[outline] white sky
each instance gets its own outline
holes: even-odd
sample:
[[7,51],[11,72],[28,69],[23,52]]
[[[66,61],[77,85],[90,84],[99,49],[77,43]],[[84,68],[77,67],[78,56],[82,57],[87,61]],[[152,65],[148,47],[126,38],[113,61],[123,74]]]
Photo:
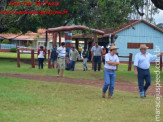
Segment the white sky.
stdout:
[[154,16],[156,24],[163,23],[163,10],[158,10],[160,11],[159,14],[158,14]]

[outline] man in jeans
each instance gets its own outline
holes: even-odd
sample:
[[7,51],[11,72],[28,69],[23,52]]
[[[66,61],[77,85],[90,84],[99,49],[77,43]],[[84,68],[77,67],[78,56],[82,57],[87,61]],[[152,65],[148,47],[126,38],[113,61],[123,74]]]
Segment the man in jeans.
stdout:
[[[150,67],[150,63],[151,61],[155,61],[156,59],[157,58],[161,56],[162,54],[163,56],[163,52],[159,53],[161,54],[156,55],[152,55],[146,51],[148,48],[145,44],[141,44],[140,47],[140,52],[136,54],[134,62],[134,66],[135,74],[138,78],[138,83],[140,95],[140,98],[142,98],[146,97],[146,92],[151,83],[151,77],[149,67]],[[144,84],[144,80],[146,81],[145,86]]]
[[94,69],[95,73],[97,69],[97,63],[98,65],[98,70],[99,72],[101,68],[102,54],[102,50],[101,46],[98,45],[98,42],[95,42],[95,46],[93,46],[91,50],[92,54],[91,62],[92,60],[94,63]]
[[75,62],[76,64],[77,58],[79,58],[80,57],[79,52],[75,49],[74,45],[70,51],[69,55],[70,59],[70,63],[71,69],[73,72],[75,68]]
[[103,93],[102,97],[105,98],[105,94],[109,86],[108,95],[108,97],[111,98],[112,98],[112,96],[114,91],[115,81],[116,76],[115,73],[117,66],[118,64],[119,66],[119,59],[117,55],[116,56],[117,50],[118,48],[115,46],[111,46],[110,49],[110,53],[108,53],[105,55],[105,59],[104,74],[104,78],[105,82],[103,88]]

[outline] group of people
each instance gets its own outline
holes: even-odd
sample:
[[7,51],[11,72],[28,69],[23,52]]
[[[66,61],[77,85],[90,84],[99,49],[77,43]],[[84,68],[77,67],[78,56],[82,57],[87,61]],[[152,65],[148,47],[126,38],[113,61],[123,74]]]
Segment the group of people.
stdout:
[[[108,90],[108,98],[112,98],[114,91],[116,76],[115,72],[117,68],[118,65],[120,64],[119,59],[117,55],[117,49],[118,49],[115,45],[111,46],[108,47],[108,53],[106,53],[106,49],[98,45],[98,42],[95,42],[95,47],[94,45],[91,49],[91,60],[93,61],[94,65],[94,69],[95,73],[97,70],[100,71],[101,69],[101,62],[104,62],[104,85],[102,91],[102,97],[105,98],[106,91]],[[148,47],[144,44],[140,44],[140,52],[136,54],[134,62],[134,72],[138,79],[138,83],[140,95],[141,99],[142,98],[146,97],[146,94],[147,90],[151,83],[151,77],[149,68],[150,66],[150,62],[154,61],[163,54],[163,52],[157,55],[153,55],[147,52]],[[51,59],[52,65],[54,68],[58,67],[58,72],[57,76],[63,76],[63,74],[65,67],[66,62],[70,64],[70,68],[73,72],[75,68],[75,64],[77,60],[80,60],[80,55],[77,49],[73,46],[69,52],[68,54],[66,51],[65,44],[66,43],[62,42],[60,47],[55,46],[52,50],[49,58]],[[42,46],[41,46],[39,50],[38,51],[38,64],[39,68],[43,69],[43,64],[45,55],[45,51]],[[89,53],[85,47],[84,50],[82,54],[83,58],[83,69],[84,71],[88,70],[87,63],[87,61],[89,57]],[[98,64],[98,68],[97,67]]]
[[[81,54],[83,58],[83,71],[87,71],[88,69],[87,62],[89,57],[89,53],[85,47],[83,52],[79,52],[83,50],[82,49],[79,51],[73,46],[68,50],[66,49],[65,44],[66,43],[62,42],[60,47],[57,48],[57,45],[54,46],[50,53],[49,58],[51,62],[51,67],[54,68],[58,68],[58,77],[61,69],[61,76],[63,76],[64,69],[70,70],[73,71],[75,70],[75,67],[76,61],[81,59]],[[43,69],[44,60],[46,53],[45,48],[44,50],[43,46],[40,46],[40,49],[38,49],[38,67],[39,69]]]

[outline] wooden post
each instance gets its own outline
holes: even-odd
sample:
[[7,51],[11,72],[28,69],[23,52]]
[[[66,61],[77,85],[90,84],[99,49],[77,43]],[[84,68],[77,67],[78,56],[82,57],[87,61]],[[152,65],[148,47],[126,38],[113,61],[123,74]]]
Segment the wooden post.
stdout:
[[160,71],[162,71],[162,54],[160,57]]
[[46,37],[45,50],[45,60],[46,58],[47,49],[48,37],[48,32],[46,30]]
[[35,61],[34,54],[34,50],[32,48],[31,53],[31,64],[32,68],[35,68]]
[[59,46],[61,46],[61,32],[59,32]]
[[78,39],[74,40],[76,41],[76,49],[78,50],[79,43]]
[[[118,71],[118,66],[116,66],[116,70]],[[119,57],[119,53],[117,53],[118,58]]]
[[129,62],[127,63],[129,63],[128,67],[128,71],[131,71],[132,69],[132,58],[133,54],[131,52],[129,55]]
[[54,47],[57,43],[57,33],[53,33],[52,45],[53,49]]
[[20,68],[20,51],[21,50],[17,49],[17,67]]
[[51,67],[50,54],[50,50],[48,50],[48,66],[49,70]]

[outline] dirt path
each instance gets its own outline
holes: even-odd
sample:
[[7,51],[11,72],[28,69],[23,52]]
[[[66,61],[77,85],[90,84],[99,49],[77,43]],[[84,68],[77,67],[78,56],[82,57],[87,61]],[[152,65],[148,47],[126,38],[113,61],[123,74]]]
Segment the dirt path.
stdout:
[[[63,77],[62,79],[61,77],[49,76],[34,75],[24,74],[12,74],[4,73],[0,73],[0,76],[7,76],[17,78],[32,80],[44,81],[49,82],[61,82],[70,84],[81,85],[85,85],[90,86],[99,87],[103,88],[102,87],[104,83],[104,81],[102,80],[89,80],[81,79],[67,78]],[[130,82],[116,81],[115,90],[123,91],[128,92],[134,93],[138,93],[138,88],[137,84],[131,83]],[[150,87],[147,94],[149,94],[153,96],[155,95],[155,86],[150,86]],[[163,95],[163,89],[161,89],[161,95]]]

